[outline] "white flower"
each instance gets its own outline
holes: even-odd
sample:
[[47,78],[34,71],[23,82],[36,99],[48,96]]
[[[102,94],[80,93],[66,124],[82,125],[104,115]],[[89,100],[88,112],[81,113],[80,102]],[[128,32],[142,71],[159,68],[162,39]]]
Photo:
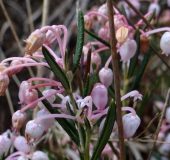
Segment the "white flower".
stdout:
[[170,53],[170,32],[165,32],[162,36],[160,42],[160,47],[165,55],[168,56]]

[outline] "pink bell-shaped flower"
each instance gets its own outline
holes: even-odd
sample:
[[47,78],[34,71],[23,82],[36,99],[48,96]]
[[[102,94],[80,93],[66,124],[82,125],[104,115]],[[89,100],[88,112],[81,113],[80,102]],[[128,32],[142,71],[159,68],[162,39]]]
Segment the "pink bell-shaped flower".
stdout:
[[160,47],[165,55],[168,56],[170,53],[170,32],[165,32],[162,36],[160,42]]
[[43,152],[41,151],[38,151],[34,152],[31,159],[34,160],[49,160],[48,156]]
[[14,141],[14,147],[19,151],[21,151],[25,153],[26,154],[30,153],[30,146],[27,145],[27,139],[26,141],[25,137],[21,136],[18,136]]
[[135,40],[127,39],[125,43],[122,45],[121,46],[119,52],[120,52],[121,60],[121,61],[126,62],[134,56],[137,49],[137,45]]
[[100,81],[104,86],[105,84],[106,89],[107,88],[112,84],[113,80],[113,72],[110,68],[106,68],[104,67],[99,71],[99,75]]
[[[99,7],[98,12],[99,13],[107,16],[108,13],[107,8],[107,4],[106,3],[104,4],[103,5]],[[97,16],[98,21],[102,24],[104,24],[106,21],[103,17],[99,16]]]
[[[108,42],[110,38],[109,37],[109,31],[108,26],[105,26],[101,28],[100,29],[98,32],[98,36],[104,40]],[[105,46],[105,45],[101,43],[99,46],[100,48],[104,46]]]
[[[24,92],[24,96],[25,104],[29,104],[38,99],[38,94],[36,90],[34,89],[30,89],[32,90],[28,89]],[[35,104],[30,107],[30,109],[34,109],[37,105],[38,103]]]
[[0,136],[0,158],[3,154],[4,153],[5,153],[5,157],[6,156],[10,148],[11,144],[11,143],[10,139],[5,136],[1,135]]
[[99,110],[103,110],[105,107],[108,101],[108,95],[107,88],[103,85],[101,83],[97,83],[93,88],[91,93],[92,99],[92,100],[95,105]]
[[[96,65],[96,69],[98,69],[100,67],[101,63],[101,58],[99,54],[97,53],[92,52],[91,57],[91,64],[95,63],[94,64]],[[92,66],[91,69],[92,71]]]
[[[48,130],[54,122],[54,118],[46,118],[48,119],[44,119],[40,121],[40,122],[44,128],[44,129],[47,133]],[[39,110],[36,115],[36,119],[38,117],[40,117],[44,115],[51,114],[48,110],[44,108],[44,109]]]
[[18,131],[19,131],[21,127],[22,127],[26,120],[26,114],[24,111],[23,113],[19,110],[15,112],[12,117],[12,122],[13,130],[17,132]]
[[32,121],[27,122],[25,132],[25,136],[27,140],[27,144],[29,144],[29,145],[34,143],[36,141],[43,135],[44,131],[44,126],[40,123],[38,123],[34,120],[30,120]]
[[23,81],[20,85],[20,87],[18,95],[20,102],[19,100],[19,104],[27,104],[25,103],[24,94],[28,88],[29,89],[31,87],[31,83],[26,82],[28,81]]
[[124,134],[124,138],[128,139],[132,137],[135,133],[140,124],[141,121],[137,114],[129,113],[127,114],[126,114],[122,117],[123,125]]

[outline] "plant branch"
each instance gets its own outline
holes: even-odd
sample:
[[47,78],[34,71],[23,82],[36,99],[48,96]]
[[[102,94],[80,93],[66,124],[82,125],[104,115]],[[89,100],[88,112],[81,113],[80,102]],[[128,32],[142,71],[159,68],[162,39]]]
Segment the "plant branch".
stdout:
[[118,126],[119,138],[120,158],[121,160],[125,160],[124,153],[124,139],[123,132],[122,115],[121,105],[120,94],[120,86],[119,73],[118,62],[118,58],[116,48],[115,31],[114,27],[113,14],[113,7],[112,0],[107,0],[108,14],[109,23],[110,35],[110,42],[111,48],[112,62],[113,70],[115,74],[114,75],[114,86],[115,92],[116,106],[116,110],[117,116],[116,118]]
[[162,123],[166,110],[167,109],[170,96],[170,89],[169,87],[168,92],[166,98],[166,99],[163,109],[161,116],[159,120],[158,126],[156,132],[155,133],[153,145],[150,151],[148,158],[148,160],[150,160],[151,157],[155,146],[156,144],[157,138],[161,127]]

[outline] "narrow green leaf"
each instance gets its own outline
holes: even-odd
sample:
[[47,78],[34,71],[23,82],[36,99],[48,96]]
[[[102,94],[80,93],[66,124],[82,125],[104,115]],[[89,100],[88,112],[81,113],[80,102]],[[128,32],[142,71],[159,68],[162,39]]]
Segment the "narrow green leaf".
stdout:
[[[148,22],[152,22],[151,21],[154,17],[156,10],[155,8],[152,13],[148,19]],[[144,26],[143,26],[142,30],[144,30],[148,27],[147,24]]]
[[89,121],[86,116],[84,119],[86,130],[85,129],[86,133],[86,137],[85,150],[85,154],[86,160],[90,160],[90,146],[91,132],[91,126]]
[[140,117],[144,108],[145,107],[149,97],[148,96],[148,90],[147,90],[144,95],[142,101],[142,102],[138,110],[137,111],[137,115]]
[[113,99],[115,99],[115,93],[114,89],[113,84],[109,86],[108,91],[109,96]]
[[112,132],[113,126],[115,121],[116,115],[116,111],[115,102],[112,100],[110,104],[110,105],[106,118],[103,129],[99,138],[95,147],[91,160],[97,160],[101,154],[101,153],[103,150],[108,141],[109,138]]
[[[77,145],[79,146],[80,142],[78,132],[74,125],[72,125],[72,123],[68,120],[64,118],[55,118],[58,122],[60,124],[70,137],[76,144]],[[61,114],[56,108],[52,107],[50,103],[45,99],[46,100],[42,100],[42,102],[52,115],[53,114]],[[36,89],[38,93],[39,97],[39,98],[43,96],[41,92],[37,89]]]
[[104,160],[109,160],[109,158],[107,154],[104,155]]
[[70,105],[68,102],[68,100],[66,104],[67,110],[68,111],[70,115],[75,116],[75,113],[71,110]]
[[44,46],[43,45],[42,50],[43,54],[47,62],[51,68],[51,69],[55,75],[59,80],[62,84],[65,89],[68,90],[70,89],[69,83],[67,78],[65,74],[61,68],[59,66],[54,59],[54,58]]
[[86,34],[87,33],[94,38],[105,45],[109,47],[110,47],[110,44],[102,39],[103,38],[98,37],[97,35],[90,31],[85,29]]
[[83,14],[81,10],[79,10],[78,13],[78,32],[77,39],[76,48],[75,55],[73,61],[72,71],[73,73],[75,72],[77,68],[81,57],[83,45],[84,43],[84,18]]
[[122,14],[126,17],[127,17],[127,16],[123,3],[120,7],[120,10]]
[[68,56],[68,50],[66,50],[65,55],[65,69],[67,73],[69,67]]
[[99,82],[100,82],[98,75],[96,71],[96,69],[93,74],[93,85],[94,85]]
[[137,44],[137,49],[135,54],[133,58],[131,58],[130,63],[129,69],[128,72],[128,76],[126,77],[130,78],[133,74],[136,67],[137,61],[138,63],[138,58],[140,46],[140,34],[139,29],[136,29],[135,37],[134,38]]
[[151,50],[149,47],[149,51],[148,49],[147,53],[145,53],[145,55],[141,65],[139,68],[138,72],[135,79],[133,84],[132,85],[132,89],[130,90],[132,90],[136,89],[137,85],[138,85],[142,77],[144,72],[149,60],[151,54]]
[[84,98],[88,95],[89,87],[90,83],[89,85],[90,81],[90,75],[88,73],[86,80],[86,82],[83,93],[83,98]]

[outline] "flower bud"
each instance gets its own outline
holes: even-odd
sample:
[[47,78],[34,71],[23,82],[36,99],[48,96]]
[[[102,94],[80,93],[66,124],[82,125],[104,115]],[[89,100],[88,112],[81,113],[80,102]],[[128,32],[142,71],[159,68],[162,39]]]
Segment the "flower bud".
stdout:
[[169,106],[166,110],[165,116],[169,123],[170,121],[170,108]]
[[[105,27],[100,28],[98,32],[98,36],[104,40],[108,42],[110,38],[109,37],[109,31],[108,26],[103,26]],[[105,45],[101,43],[99,46],[99,48],[104,47],[102,46],[106,46]]]
[[[92,52],[91,57],[91,64],[93,64],[93,62],[96,66],[96,70],[98,70],[99,66],[100,68],[101,62],[101,58],[99,54],[97,53]],[[90,66],[92,67],[92,65]],[[92,68],[90,69],[92,70]]]
[[37,151],[33,153],[31,160],[49,160],[48,156],[43,152],[41,151]]
[[8,86],[10,81],[9,82],[9,78],[7,74],[2,74],[4,73],[0,72],[0,96],[3,96],[5,91],[6,90]]
[[141,36],[140,39],[140,50],[142,53],[146,53],[148,51],[149,47],[149,40],[147,36]]
[[119,53],[120,52],[121,59],[123,62],[127,62],[128,60],[134,56],[137,49],[137,45],[135,40],[127,39],[127,41],[122,45],[121,45],[120,49]]
[[40,123],[38,123],[34,120],[30,120],[32,121],[27,122],[25,131],[25,135],[27,142],[28,145],[32,144],[36,141],[42,136],[44,132],[44,128],[42,124]]
[[121,46],[125,41],[126,43],[127,37],[128,39],[129,29],[126,27],[123,26],[119,28],[116,32],[116,38],[119,44],[120,42]]
[[123,23],[122,19],[120,19],[118,15],[114,15],[114,21],[115,31],[117,31],[120,27],[124,25],[124,21]]
[[6,156],[10,148],[11,144],[10,138],[9,140],[6,136],[4,136],[0,135],[0,158],[5,152],[5,156]]
[[[103,5],[99,7],[98,12],[99,13],[107,16],[108,13],[107,8],[107,4],[106,3],[104,4]],[[97,16],[98,21],[102,24],[104,24],[106,20],[102,17],[101,16]]]
[[[24,68],[22,67],[18,68],[12,69],[11,70],[7,72],[7,73],[9,77],[19,72]],[[19,60],[14,60],[10,63],[10,67],[15,66],[22,64],[23,64],[23,61]]]
[[[27,105],[37,100],[38,98],[38,94],[36,90],[34,89],[29,90],[31,89],[27,89],[24,93],[24,100],[26,105],[27,103]],[[38,102],[37,103],[31,106],[30,109],[33,109],[37,106]]]
[[38,28],[36,31],[35,29],[34,33],[33,31],[26,41],[25,53],[31,55],[35,52],[41,47],[42,47],[42,46],[46,39],[46,34],[41,32]]
[[89,48],[86,44],[85,47],[84,45],[82,50],[83,58],[83,66],[85,66],[87,62],[88,53],[90,48],[90,46]]
[[[50,30],[49,29],[46,33],[46,37],[45,44],[49,46],[51,46],[57,39],[55,34]],[[50,27],[53,27],[55,29],[59,36],[63,35],[62,34],[62,32],[60,28],[59,29],[57,25],[53,25]]]
[[14,141],[14,146],[17,150],[25,153],[26,154],[30,153],[30,146],[27,145],[27,141],[26,141],[25,137],[21,136],[18,136]]
[[100,81],[104,86],[105,84],[106,89],[107,88],[112,84],[113,78],[113,71],[109,68],[104,68],[104,67],[99,71],[99,75]]
[[22,114],[20,110],[19,110],[15,112],[12,117],[12,124],[14,131],[19,131],[21,127],[22,127],[26,120],[26,114],[24,111]]
[[[44,128],[44,129],[47,133],[48,130],[54,122],[54,118],[46,118],[48,119],[44,119],[40,121],[40,122]],[[39,110],[36,115],[36,119],[38,117],[42,117],[40,116],[51,114],[48,110],[44,108],[44,109]]]
[[[136,0],[131,0],[131,2],[135,8],[139,11],[140,9],[140,3]],[[134,12],[134,10],[130,8],[129,12],[130,10],[130,14],[132,17],[136,16],[136,12]]]
[[[45,90],[41,93],[45,96],[52,93],[53,92],[57,91],[53,89],[49,89]],[[47,98],[46,98],[51,105],[55,100],[56,99],[55,95],[53,95],[51,96]],[[38,107],[41,109],[46,108],[42,102],[40,102],[42,101],[38,102]]]
[[20,102],[19,100],[19,104],[25,104],[24,94],[28,88],[29,89],[31,87],[31,83],[26,82],[28,81],[23,81],[20,85],[20,87],[18,95]]
[[[164,142],[166,142],[160,146],[158,150],[161,154],[165,155],[169,155],[170,146],[169,141],[170,143],[170,132],[166,137]],[[168,143],[167,144],[167,142],[168,142]]]
[[127,114],[125,114],[122,118],[123,123],[124,137],[124,138],[128,139],[132,137],[135,133],[141,122],[140,117],[139,119],[138,115],[134,115],[131,113]]
[[85,29],[90,30],[92,29],[93,24],[93,20],[91,16],[85,15],[84,16],[84,23]]
[[148,9],[148,13],[150,11],[154,11],[152,10],[156,9],[156,16],[157,18],[160,12],[160,7],[158,3],[150,3],[150,5]]
[[162,36],[160,42],[160,47],[165,55],[168,56],[170,53],[170,32],[165,32]]
[[99,110],[103,110],[105,107],[108,101],[108,95],[107,88],[103,85],[100,83],[96,83],[98,84],[95,84],[93,88],[91,93],[92,99],[92,100],[94,104]]

